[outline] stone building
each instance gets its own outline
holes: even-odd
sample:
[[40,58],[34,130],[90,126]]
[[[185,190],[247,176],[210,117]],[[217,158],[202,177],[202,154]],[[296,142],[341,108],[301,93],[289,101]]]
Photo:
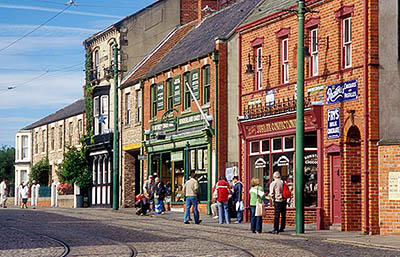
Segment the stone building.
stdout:
[[[378,150],[377,143],[379,138],[378,99],[378,19],[378,1],[347,0],[343,1],[316,1],[306,1],[307,7],[316,12],[306,15],[305,26],[305,100],[304,120],[305,132],[304,140],[305,146],[304,193],[305,223],[317,225],[320,229],[334,226],[346,231],[360,231],[374,234],[379,233]],[[294,13],[279,10],[295,8],[292,1],[281,1],[265,0],[258,8],[261,12],[254,12],[238,30],[241,59],[240,69],[239,96],[240,112],[238,122],[242,144],[240,151],[240,174],[245,183],[245,192],[248,192],[250,179],[254,177],[260,178],[265,191],[269,193],[269,186],[274,171],[279,171],[295,193],[296,108],[297,50],[297,18]],[[296,202],[289,198],[287,208],[287,221],[294,225]],[[267,209],[267,222],[272,222],[273,204],[268,200]]]
[[56,172],[57,170],[57,165],[61,163],[67,146],[72,146],[81,147],[81,142],[80,140],[83,135],[85,126],[85,109],[84,100],[81,99],[23,128],[16,133],[16,150],[15,173],[15,182],[16,188],[22,182],[28,182],[32,166],[44,158],[48,158],[51,168],[50,172],[46,178],[39,182],[40,184],[49,185],[54,181],[59,182]]
[[397,114],[400,109],[400,104],[398,100],[400,93],[399,87],[400,81],[399,71],[400,49],[400,26],[399,21],[400,5],[399,1],[391,0],[381,0],[379,3],[379,102],[379,140],[378,144],[379,170],[379,225],[381,234],[389,234],[400,233],[400,172],[399,165],[400,143],[400,131],[397,129],[400,125],[400,118]]

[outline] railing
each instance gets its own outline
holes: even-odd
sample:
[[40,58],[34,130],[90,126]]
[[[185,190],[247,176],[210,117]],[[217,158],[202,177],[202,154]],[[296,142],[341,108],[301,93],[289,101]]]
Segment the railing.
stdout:
[[[274,101],[274,103],[269,105],[265,104],[258,104],[250,106],[244,110],[244,120],[259,118],[279,114],[296,111],[297,101],[294,96],[293,98],[279,99],[281,100]],[[308,108],[311,107],[311,99],[309,94],[304,100],[304,108]]]

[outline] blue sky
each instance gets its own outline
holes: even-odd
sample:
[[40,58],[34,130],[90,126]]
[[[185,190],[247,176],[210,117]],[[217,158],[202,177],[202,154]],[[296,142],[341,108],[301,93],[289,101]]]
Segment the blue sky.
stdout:
[[84,39],[125,17],[155,2],[155,0],[115,0],[111,1],[99,0],[94,1],[82,0],[75,0],[77,6],[73,5],[48,23],[6,49],[3,49],[54,16],[66,7],[67,0],[0,0],[0,146],[4,145],[15,146],[15,131],[35,121],[48,115],[82,97],[82,88],[84,81],[84,50],[82,44]]

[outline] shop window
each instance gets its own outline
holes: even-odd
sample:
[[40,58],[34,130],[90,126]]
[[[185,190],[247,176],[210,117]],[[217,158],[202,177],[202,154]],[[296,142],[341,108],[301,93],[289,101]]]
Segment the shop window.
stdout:
[[[252,179],[254,177],[259,179],[260,181],[260,186],[262,186],[264,190],[264,193],[269,194],[269,186],[272,181],[271,180],[271,176],[269,167],[270,167],[269,155],[265,155],[261,156],[255,156],[250,158],[250,171],[251,171],[250,175]],[[265,204],[267,205],[271,204],[270,203],[267,197],[266,200]]]
[[309,207],[316,207],[317,205],[317,186],[318,188],[317,179],[317,166],[318,162],[317,153],[316,151],[305,151],[304,156],[304,206]]
[[250,142],[250,154],[258,154],[260,152],[260,148],[259,141],[252,141],[254,142]]
[[285,38],[281,40],[281,60],[282,82],[283,84],[289,82],[289,62],[288,53],[289,55],[288,48],[288,38]]
[[273,152],[277,152],[282,151],[282,138],[273,138],[272,141],[272,150]]
[[207,104],[210,103],[210,93],[211,95],[210,88],[210,67],[209,65],[202,68],[203,81],[202,79],[203,87],[203,104]]
[[[293,160],[294,154],[293,152],[289,152],[287,153],[273,154],[272,157],[272,171],[274,172],[279,171],[281,175],[283,181],[286,181],[290,190],[292,191],[292,196],[294,192],[293,190],[294,188],[294,165]],[[294,197],[291,197],[293,198],[287,200],[287,206],[290,207],[294,207]]]
[[318,76],[318,30],[317,28],[310,30],[310,44],[311,66],[311,75],[314,76]]
[[284,149],[285,151],[290,150],[294,150],[294,137],[292,136],[288,136],[290,137],[284,137]]
[[261,143],[261,152],[264,153],[268,153],[270,150],[270,140],[262,140]]
[[352,47],[351,27],[351,18],[349,17],[342,20],[342,34],[343,32],[342,39],[342,48],[343,54],[342,52],[343,60],[343,64],[344,68],[348,68],[352,66],[352,53],[351,55]]

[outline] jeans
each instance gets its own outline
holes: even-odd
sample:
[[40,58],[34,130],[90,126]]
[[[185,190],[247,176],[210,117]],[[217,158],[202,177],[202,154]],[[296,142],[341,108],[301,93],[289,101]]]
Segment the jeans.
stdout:
[[250,206],[251,213],[250,217],[251,225],[251,230],[253,233],[256,232],[262,232],[262,217],[260,216],[255,216],[255,214],[256,206]]
[[234,202],[234,208],[236,212],[237,216],[237,220],[238,222],[242,222],[243,218],[243,210],[241,211],[236,210],[236,206],[237,202],[238,201]]
[[284,230],[285,229],[286,213],[286,200],[279,202],[274,201],[274,229],[275,231],[279,231],[279,220],[281,214],[281,223],[280,230]]
[[189,222],[190,214],[190,209],[193,204],[194,217],[195,223],[198,223],[199,221],[199,214],[197,205],[198,205],[197,197],[195,196],[189,196],[187,197],[186,198],[185,210],[184,217],[184,222]]
[[218,206],[219,218],[219,223],[222,224],[225,222],[228,224],[230,223],[229,211],[228,206],[228,201],[217,201]]

